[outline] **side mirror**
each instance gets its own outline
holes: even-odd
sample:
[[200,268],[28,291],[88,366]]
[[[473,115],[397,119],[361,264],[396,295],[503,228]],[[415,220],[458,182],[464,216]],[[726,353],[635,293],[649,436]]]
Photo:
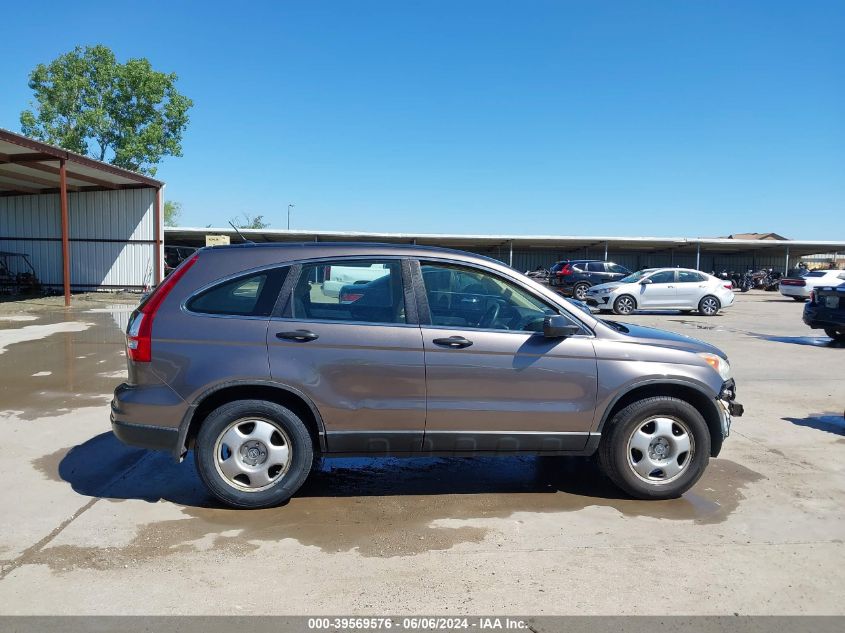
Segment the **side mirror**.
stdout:
[[581,330],[577,325],[572,325],[570,321],[561,315],[546,316],[543,325],[543,335],[547,338],[565,338],[579,334]]
[[647,278],[640,281],[641,286],[642,285],[646,285],[651,284],[653,283],[651,279],[649,278]]

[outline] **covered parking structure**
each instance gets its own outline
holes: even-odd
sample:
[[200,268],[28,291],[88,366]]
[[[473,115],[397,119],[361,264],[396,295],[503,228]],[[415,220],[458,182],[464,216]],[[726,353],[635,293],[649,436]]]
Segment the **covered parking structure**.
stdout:
[[0,129],[0,251],[28,254],[42,287],[63,291],[66,306],[70,304],[71,291],[139,289],[159,283],[162,275],[162,182],[155,179]]
[[[676,266],[693,268],[707,272],[725,270],[742,271],[752,268],[771,268],[784,272],[795,266],[801,257],[822,253],[845,251],[845,241],[760,240],[723,238],[586,237],[537,235],[530,236],[384,233],[242,229],[240,233],[253,242],[347,241],[358,242],[407,243],[460,249],[488,256],[509,264],[517,269],[527,271],[565,259],[593,259],[614,261],[633,270],[656,266]],[[165,230],[166,245],[183,246],[204,246],[206,235],[228,235],[234,244],[241,239],[232,228],[169,228]]]

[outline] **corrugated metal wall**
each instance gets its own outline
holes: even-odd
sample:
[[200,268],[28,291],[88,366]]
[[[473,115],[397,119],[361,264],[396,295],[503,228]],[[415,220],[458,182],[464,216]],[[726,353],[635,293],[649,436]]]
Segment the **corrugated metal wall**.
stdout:
[[[139,289],[151,283],[155,252],[154,239],[154,214],[155,189],[146,188],[93,192],[69,193],[71,286],[75,290],[118,289]],[[58,193],[22,196],[0,197],[0,251],[28,253],[42,285],[62,286],[62,272],[60,203]]]

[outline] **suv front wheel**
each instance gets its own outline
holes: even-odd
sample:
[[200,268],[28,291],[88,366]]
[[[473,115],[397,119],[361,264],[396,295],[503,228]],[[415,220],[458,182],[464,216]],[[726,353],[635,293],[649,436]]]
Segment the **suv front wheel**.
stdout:
[[275,403],[261,400],[239,400],[220,406],[204,420],[197,436],[195,448],[195,461],[201,479],[216,498],[231,506],[248,509],[275,506],[285,502],[301,487],[310,471],[314,455],[311,436],[302,420],[290,410]]
[[614,415],[602,437],[598,456],[602,469],[617,486],[635,498],[650,500],[669,499],[678,497],[691,488],[702,475],[709,461],[711,437],[706,422],[698,411],[690,404],[677,398],[660,396],[648,398],[632,403]]

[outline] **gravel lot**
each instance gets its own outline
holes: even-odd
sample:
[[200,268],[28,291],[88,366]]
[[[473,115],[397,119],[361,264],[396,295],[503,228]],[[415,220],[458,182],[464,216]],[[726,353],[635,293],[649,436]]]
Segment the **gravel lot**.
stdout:
[[52,302],[0,304],[0,455],[5,484],[0,492],[0,614],[407,614],[845,614],[842,593],[845,528],[845,350],[802,325],[800,305],[772,293],[739,294],[737,304],[714,319],[675,313],[632,315],[628,320],[678,331],[718,344],[730,354],[746,416],[736,421],[731,437],[700,483],[681,500],[642,503],[624,498],[584,459],[528,458],[328,460],[287,507],[246,513],[216,508],[198,481],[190,459],[176,465],[165,455],[124,447],[110,433],[108,418],[110,391],[126,372],[121,332],[132,305],[102,299],[82,301],[68,313]]

